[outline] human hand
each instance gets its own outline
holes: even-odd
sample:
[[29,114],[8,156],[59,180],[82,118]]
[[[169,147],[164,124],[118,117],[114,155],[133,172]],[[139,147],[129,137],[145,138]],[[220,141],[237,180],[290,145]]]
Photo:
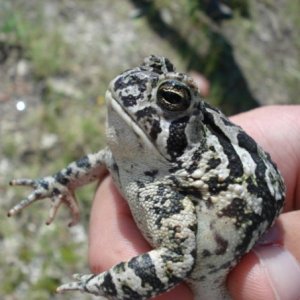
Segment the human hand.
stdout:
[[[277,164],[285,180],[287,188],[287,194],[284,212],[277,221],[270,240],[281,243],[283,247],[276,247],[275,251],[276,257],[270,258],[274,245],[263,246],[263,250],[257,250],[256,254],[269,258],[266,267],[270,266],[270,263],[275,263],[274,273],[278,264],[277,273],[272,275],[278,279],[283,274],[287,280],[280,286],[270,282],[257,256],[253,251],[246,255],[234,270],[229,274],[227,283],[229,291],[233,299],[246,300],[275,299],[275,294],[283,299],[300,299],[300,269],[298,265],[290,266],[294,259],[281,249],[286,248],[299,262],[300,256],[300,217],[300,193],[300,106],[276,106],[261,108],[232,117],[232,121],[242,126],[246,132],[256,140],[264,149],[270,153],[272,158]],[[107,177],[98,188],[93,204],[90,223],[89,242],[89,263],[93,273],[99,273],[118,263],[151,249],[140,233],[132,219],[127,203],[123,200],[114,186],[110,177]],[[181,284],[169,292],[154,299],[165,300],[169,299],[180,300],[193,300],[192,293],[185,284]],[[292,271],[295,276],[290,275]]]

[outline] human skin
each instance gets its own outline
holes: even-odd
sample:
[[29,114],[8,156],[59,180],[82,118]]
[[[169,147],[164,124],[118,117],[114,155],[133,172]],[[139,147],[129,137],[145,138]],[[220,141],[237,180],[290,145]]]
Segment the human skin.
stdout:
[[[287,194],[284,211],[276,222],[276,236],[274,241],[279,243],[286,249],[300,262],[300,237],[300,145],[300,106],[268,106],[234,116],[230,120],[239,125],[263,147],[266,151],[270,153],[273,160],[277,165],[284,178],[287,189]],[[89,262],[92,273],[102,272],[119,262],[150,250],[151,248],[140,233],[133,220],[126,202],[120,195],[114,185],[109,175],[100,185],[96,192],[91,213],[89,235]],[[231,272],[228,277],[227,284],[230,293],[233,299],[246,300],[254,299],[258,300],[275,299],[274,293],[266,275],[262,268],[256,255],[251,250]],[[158,300],[193,300],[192,291],[183,283],[169,292],[154,299]]]

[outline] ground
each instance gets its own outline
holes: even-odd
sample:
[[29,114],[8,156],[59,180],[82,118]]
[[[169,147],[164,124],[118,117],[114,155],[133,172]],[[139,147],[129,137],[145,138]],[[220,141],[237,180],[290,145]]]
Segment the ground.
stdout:
[[30,209],[12,219],[5,218],[6,211],[26,194],[26,189],[9,188],[8,183],[11,178],[28,176],[33,178],[51,173],[87,152],[96,151],[105,145],[104,132],[104,95],[108,82],[121,71],[140,63],[143,57],[152,53],[168,56],[176,65],[178,70],[202,73],[211,81],[210,101],[230,114],[250,109],[259,105],[279,103],[299,103],[300,53],[299,34],[299,2],[290,0],[262,1],[227,1],[233,9],[233,18],[218,23],[211,20],[201,9],[197,0],[155,1],[66,0],[62,1],[12,0],[0,2],[0,189],[1,195],[0,246],[4,254],[0,257],[0,297],[5,300],[30,299],[92,299],[78,294],[56,296],[54,288],[63,281],[69,281],[72,273],[87,272],[87,227],[89,211],[94,187],[85,188],[79,195],[82,212],[82,223],[70,229],[65,226],[69,217],[67,212],[61,212],[55,223],[50,226],[44,225],[49,203],[37,203]]

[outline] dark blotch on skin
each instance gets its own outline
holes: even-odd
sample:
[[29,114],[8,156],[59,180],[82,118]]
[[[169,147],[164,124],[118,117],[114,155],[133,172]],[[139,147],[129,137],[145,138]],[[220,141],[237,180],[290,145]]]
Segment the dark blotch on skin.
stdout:
[[114,283],[113,282],[111,274],[108,272],[104,275],[103,286],[107,294],[113,296],[117,295],[117,291]]
[[[265,178],[267,167],[264,161],[260,156],[258,152],[258,148],[257,145],[253,139],[244,133],[239,133],[238,138],[239,146],[244,148],[248,150],[251,156],[256,163],[255,176],[256,174],[255,182],[250,176],[247,180],[249,192],[256,195],[264,199],[263,203],[263,214],[266,219],[272,222],[274,215],[278,210],[281,206],[284,199],[283,197],[280,201],[275,201],[271,194],[267,184]],[[276,168],[275,164],[270,160],[271,164]],[[282,191],[284,191],[284,185],[281,186]],[[278,208],[277,206],[273,204],[278,204]],[[271,158],[267,155],[268,159]]]
[[174,72],[175,70],[174,66],[170,61],[170,60],[166,58],[165,60],[165,64],[168,71],[169,72]]
[[[253,232],[256,231],[259,225],[266,221],[271,225],[275,217],[279,212],[283,201],[275,201],[268,189],[265,182],[258,178],[256,178],[255,184],[250,176],[246,181],[248,185],[248,191],[253,194],[264,199],[262,202],[262,213],[259,215],[252,211],[246,212],[245,211],[240,215],[235,216],[237,219],[236,226],[241,226],[239,225],[244,224],[248,225],[244,229],[245,235],[236,249],[237,256],[239,255],[243,255],[252,241],[253,239]],[[251,220],[251,223],[245,223],[246,220],[249,221]],[[225,209],[225,212],[228,213],[228,209]],[[238,205],[241,206],[241,204]]]
[[199,162],[201,160],[202,156],[202,151],[199,149],[198,149],[195,151],[194,152],[192,156],[192,160],[195,161]]
[[[186,196],[191,196],[195,198],[197,202],[195,202],[196,205],[199,200],[202,200],[202,194],[200,190],[194,187],[181,187],[181,192],[180,190],[181,194],[182,194]],[[177,185],[180,186],[180,185],[181,184]],[[191,200],[193,200],[192,198]]]
[[[127,71],[122,74],[115,80],[114,85],[114,90],[118,92],[119,98],[122,103],[123,103],[124,107],[128,107],[136,105],[138,100],[141,99],[141,95],[146,91],[146,82],[149,80],[140,75],[141,69],[137,68],[130,71]],[[132,89],[135,85],[136,87],[139,91],[138,95],[128,94],[129,88],[128,90],[129,86]]]
[[149,134],[153,141],[156,141],[158,135],[162,130],[160,126],[160,124],[158,120],[154,119],[152,122],[152,124],[151,129]]
[[160,126],[160,121],[158,117],[157,116],[157,110],[151,107],[147,107],[143,109],[138,111],[135,116],[141,127],[145,128],[144,129],[155,143],[156,140],[158,135],[162,130]]
[[202,195],[201,191],[195,188],[196,189],[192,188],[187,192],[187,194],[196,198],[200,200],[202,199]]
[[114,271],[117,273],[115,274],[119,274],[122,273],[126,271],[125,263],[123,262],[120,263],[114,266]]
[[217,109],[217,108],[210,105],[206,102],[203,102],[203,106],[206,110],[208,108],[218,113],[219,114],[221,114],[220,110]]
[[[179,195],[181,194],[175,194],[172,200],[174,200],[175,201],[171,202],[171,205],[165,206],[160,200],[157,204],[159,205],[155,205],[151,208],[158,217],[157,218],[155,222],[155,224],[157,224],[160,228],[162,220],[166,219],[175,214],[179,214],[183,209],[183,207],[180,201],[181,201],[183,196]],[[165,201],[169,199],[167,197]]]
[[[218,267],[214,267],[211,269],[212,270],[207,273],[209,274],[213,274],[218,272],[223,269],[229,269],[232,265],[232,261],[228,261],[226,262],[220,266]],[[217,284],[220,284],[219,279],[219,278],[215,280],[216,285]]]
[[136,183],[140,189],[145,187],[145,184],[141,181],[137,180],[139,181],[136,181]]
[[221,210],[222,216],[226,216],[230,218],[233,218],[237,216],[244,216],[245,214],[246,205],[245,200],[238,198],[233,198],[230,204]]
[[52,193],[53,195],[57,195],[61,194],[60,190],[58,188],[54,188]]
[[112,167],[115,172],[119,173],[119,168],[117,164],[115,162]]
[[226,252],[228,245],[228,241],[226,240],[220,235],[216,233],[215,232],[214,238],[217,244],[217,249],[215,250],[215,254],[218,255],[222,255]]
[[154,177],[158,174],[158,170],[156,169],[152,170],[146,171],[144,173],[145,175],[150,177]]
[[196,149],[196,151],[194,151],[191,157],[192,164],[186,169],[189,174],[193,174],[192,173],[199,168],[199,163],[202,157],[202,150]]
[[217,137],[219,141],[222,146],[223,150],[227,157],[229,162],[228,168],[230,169],[230,176],[233,178],[237,178],[242,176],[243,174],[243,167],[242,163],[233,146],[231,142],[228,138],[218,126],[216,125],[212,114],[206,111],[204,114],[204,118],[203,122],[212,133],[213,134]]
[[[196,234],[198,228],[198,224],[194,223],[196,224],[189,225],[188,227],[192,232]],[[193,250],[192,255],[194,258],[197,256],[197,251],[195,250],[197,249]]]
[[69,176],[72,174],[73,170],[71,167],[67,167],[66,171],[66,175]]
[[212,201],[211,197],[208,197],[206,201],[205,202],[206,206],[208,209],[213,207],[214,205],[213,201]]
[[265,220],[266,220],[271,224],[273,220],[275,215],[278,214],[284,200],[283,196],[282,199],[275,201],[268,188],[265,182],[259,182],[259,185],[256,185],[251,178],[248,178],[247,180],[249,192],[257,195],[257,197],[261,197],[265,201],[262,201],[262,213],[261,217]]
[[115,163],[113,163],[112,168],[118,178],[119,178],[120,174],[119,173],[119,168],[117,164]]
[[224,181],[220,182],[217,176],[212,176],[214,177],[210,177],[208,181],[205,183],[207,183],[209,187],[209,191],[211,195],[215,195],[219,193],[221,191],[226,191],[228,188],[229,183],[228,179]]
[[240,132],[237,136],[239,146],[242,148],[246,149],[248,152],[257,153],[257,145],[255,141],[249,136],[245,133],[244,132]]
[[117,91],[123,90],[127,88],[127,87],[131,87],[135,85],[137,85],[140,91],[143,92],[146,90],[146,85],[147,79],[144,78],[140,76],[141,74],[140,75],[141,72],[139,68],[136,68],[129,71],[124,72],[115,80],[114,85],[114,90]]
[[[262,218],[267,221],[271,224],[274,218],[279,211],[282,206],[284,199],[284,191],[285,187],[282,181],[280,186],[282,195],[281,200],[275,200],[273,196],[270,191],[265,178],[266,174],[267,167],[265,162],[261,155],[257,145],[253,139],[242,132],[238,134],[238,138],[239,146],[247,149],[256,164],[255,175],[255,179],[249,177],[246,181],[248,185],[248,191],[253,194],[260,198],[264,199],[262,203]],[[273,163],[268,154],[266,154],[266,157],[274,167],[276,170],[276,165]]]
[[[156,87],[159,79],[159,77],[154,75],[155,74],[152,74],[151,79],[151,87],[154,88]],[[150,93],[149,96],[151,96]]]
[[152,68],[154,73],[155,72],[159,74],[161,74],[166,70],[163,70],[163,67],[166,67],[167,71],[170,72],[174,72],[175,70],[175,69],[172,63],[166,58],[160,58],[155,56],[151,56],[147,62],[147,64],[144,63],[142,66],[146,69]]
[[174,121],[170,124],[169,132],[169,136],[167,142],[167,150],[172,160],[174,160],[178,157],[182,155],[187,145],[187,139],[185,134],[185,130],[188,120],[189,122],[189,116],[188,118],[187,116]]
[[[159,184],[156,193],[151,196],[149,196],[145,197],[144,201],[147,202],[147,201],[151,203],[151,210],[156,217],[155,223],[159,228],[161,225],[161,221],[168,218],[173,215],[176,214],[180,213],[183,209],[182,202],[182,200],[185,196],[179,193],[172,191],[164,186],[164,184]],[[164,205],[169,199],[173,199],[170,201],[168,205]]]
[[208,166],[207,170],[215,169],[219,164],[220,166],[221,160],[220,158],[211,158],[208,162]]
[[236,197],[237,198],[233,198],[231,202],[228,206],[221,210],[219,216],[226,216],[230,218],[236,218],[237,220],[236,225],[239,227],[243,222],[243,220],[247,218],[246,215],[246,204],[245,200],[241,199]]
[[136,275],[140,278],[142,282],[142,286],[145,287],[149,285],[154,289],[152,290],[163,290],[165,286],[164,285],[157,276],[156,271],[150,256],[146,253],[138,257],[133,258],[128,264],[128,267],[132,269]]
[[205,249],[202,251],[202,256],[205,257],[211,256],[211,252],[209,250]]
[[129,107],[133,106],[137,104],[137,101],[139,97],[136,97],[130,94],[129,95],[123,96],[120,97],[125,107]]
[[39,179],[39,184],[46,190],[50,189],[49,188],[49,183],[46,181],[42,179],[40,181]]
[[91,281],[91,280],[97,276],[97,274],[94,274],[90,276],[88,280],[86,280],[86,284]]
[[122,290],[124,294],[124,300],[129,300],[133,299],[138,300],[142,300],[144,297],[140,295],[140,294],[135,291],[128,286],[126,285],[122,285]]
[[221,119],[226,126],[233,126],[231,127],[237,126],[231,122],[230,121],[230,120],[224,117],[221,117]]
[[121,75],[115,80],[114,85],[114,90],[116,91],[121,90],[127,87],[128,85],[129,84],[125,83],[123,75]]
[[77,167],[85,169],[87,169],[91,167],[90,160],[89,162],[88,156],[85,156],[80,159],[76,161],[76,163]]
[[61,172],[58,172],[54,177],[56,181],[63,185],[67,185],[69,183],[69,179],[64,176]]
[[155,109],[151,107],[145,107],[145,108],[136,112],[136,113],[137,120],[141,120],[139,119],[147,117],[152,117],[152,116],[157,114],[157,113],[156,109]]

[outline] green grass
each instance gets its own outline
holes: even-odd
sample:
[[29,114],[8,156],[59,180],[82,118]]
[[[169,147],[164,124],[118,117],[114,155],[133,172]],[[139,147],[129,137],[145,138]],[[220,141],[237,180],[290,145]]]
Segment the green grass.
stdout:
[[3,5],[2,11],[0,13],[0,33],[3,33],[5,38],[4,42],[10,45],[16,45],[21,47],[25,57],[31,61],[34,75],[39,79],[60,73],[65,73],[68,69],[70,65],[70,53],[67,45],[64,41],[60,33],[59,23],[53,29],[49,28],[45,22],[40,8],[36,6],[36,9],[29,19],[26,7],[5,3],[8,5]]
[[[79,158],[86,153],[96,151],[103,147],[104,117],[105,108],[103,103],[98,104],[96,99],[87,101],[84,97],[74,99],[70,96],[57,92],[46,81],[52,76],[68,77],[72,64],[72,55],[60,32],[59,23],[52,28],[45,23],[42,12],[39,7],[29,13],[26,6],[17,5],[13,2],[0,3],[0,32],[1,42],[8,46],[20,47],[21,51],[21,57],[29,62],[31,70],[30,74],[37,85],[43,85],[42,101],[34,106],[29,106],[26,111],[21,113],[13,129],[2,131],[0,155],[11,163],[7,172],[0,174],[1,208],[5,212],[29,193],[28,189],[8,187],[8,181],[14,177],[22,177],[35,178],[53,173],[75,159]],[[56,222],[48,227],[44,225],[49,209],[50,201],[43,201],[35,204],[28,210],[10,219],[2,218],[0,222],[0,243],[2,250],[7,254],[0,259],[1,273],[0,277],[0,291],[1,299],[36,299],[40,300],[56,299],[55,288],[63,281],[71,280],[71,274],[80,271],[87,271],[86,252],[86,241],[78,241],[72,239],[72,231],[66,226],[70,217],[69,212],[65,209],[59,211]],[[82,226],[87,227],[89,212],[94,191],[94,186],[89,186],[82,189],[78,194],[79,201],[81,208]],[[55,140],[47,146],[44,141],[49,137]],[[73,299],[73,295],[65,295],[63,299]],[[91,298],[82,296],[82,300]]]

